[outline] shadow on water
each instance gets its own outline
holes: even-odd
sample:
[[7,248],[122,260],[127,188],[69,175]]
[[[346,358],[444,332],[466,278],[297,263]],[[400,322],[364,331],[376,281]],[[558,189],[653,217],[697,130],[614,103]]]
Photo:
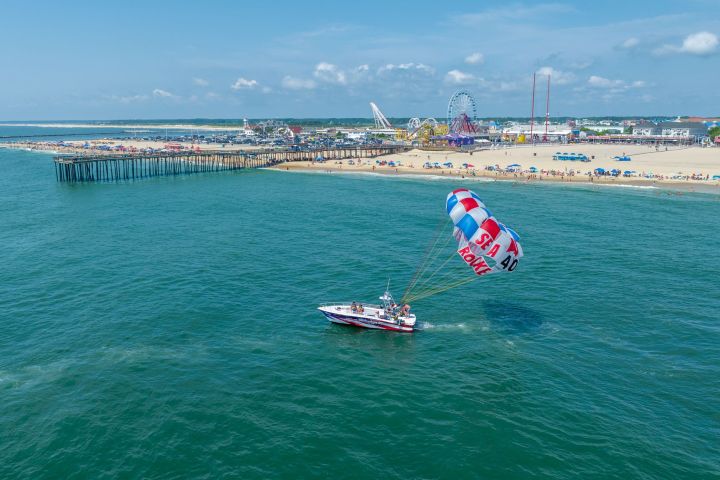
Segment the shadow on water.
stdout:
[[537,311],[519,304],[494,300],[487,300],[483,302],[483,308],[486,316],[493,328],[504,333],[515,334],[531,333],[536,331],[543,325],[543,316]]

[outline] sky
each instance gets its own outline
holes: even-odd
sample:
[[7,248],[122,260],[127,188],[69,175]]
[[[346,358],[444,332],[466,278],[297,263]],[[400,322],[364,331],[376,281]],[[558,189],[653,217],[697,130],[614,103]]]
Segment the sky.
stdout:
[[224,1],[182,2],[178,1],[66,2],[4,0],[0,5],[0,120],[77,120],[207,118],[282,118],[371,117],[369,102],[376,102],[387,117],[444,117],[451,94],[463,88],[476,98],[478,117],[530,116],[532,73],[537,73],[537,111],[544,115],[547,75],[551,77],[550,116],[603,116],[720,115],[720,4],[717,0],[564,2],[413,1],[399,2],[365,0],[361,2],[305,1],[241,2]]

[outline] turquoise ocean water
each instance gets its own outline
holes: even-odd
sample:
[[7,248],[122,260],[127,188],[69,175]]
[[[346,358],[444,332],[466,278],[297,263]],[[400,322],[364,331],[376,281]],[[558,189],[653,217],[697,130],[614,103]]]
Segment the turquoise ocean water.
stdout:
[[[235,172],[106,184],[57,184],[48,154],[0,150],[0,246],[0,478],[501,478],[514,479],[641,478],[718,478],[720,472],[720,285],[717,262],[720,197],[628,188],[559,186],[264,171]],[[521,234],[526,257],[513,274],[493,276],[417,302],[413,307],[426,329],[410,336],[331,325],[314,309],[322,301],[375,299],[389,276],[399,296],[440,218],[448,190],[467,185],[479,193],[497,216]]]

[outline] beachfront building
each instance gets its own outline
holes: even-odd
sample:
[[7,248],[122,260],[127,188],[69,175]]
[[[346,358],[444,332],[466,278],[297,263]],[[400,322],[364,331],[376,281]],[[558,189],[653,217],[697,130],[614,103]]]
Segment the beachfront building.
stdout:
[[532,127],[528,124],[516,124],[502,129],[502,137],[505,141],[509,141],[521,143],[532,143],[531,138],[531,131],[535,140],[534,143],[539,143],[544,141],[553,142],[567,143],[572,136],[572,131],[567,125],[549,125],[546,138],[544,123],[532,125]]
[[707,126],[702,122],[673,121],[669,122],[662,122],[657,126],[661,130],[660,135],[668,137],[689,137],[697,141],[702,138],[707,136]]
[[606,125],[603,123],[594,124],[584,125],[583,124],[581,128],[587,131],[596,132],[605,132],[611,134],[622,134],[624,131],[624,127],[621,125]]
[[640,121],[632,127],[632,134],[640,136],[652,136],[661,135],[662,132],[658,125],[653,122],[647,121]]

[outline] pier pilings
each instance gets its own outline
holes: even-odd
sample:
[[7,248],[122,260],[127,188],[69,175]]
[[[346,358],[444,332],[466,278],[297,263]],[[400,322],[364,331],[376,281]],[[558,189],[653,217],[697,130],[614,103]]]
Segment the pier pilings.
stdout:
[[86,182],[130,180],[161,176],[181,175],[267,167],[286,162],[303,161],[312,161],[320,157],[326,160],[369,158],[405,151],[408,147],[391,145],[295,150],[291,149],[246,151],[207,151],[191,152],[143,153],[59,155],[54,158],[56,179],[61,182]]

